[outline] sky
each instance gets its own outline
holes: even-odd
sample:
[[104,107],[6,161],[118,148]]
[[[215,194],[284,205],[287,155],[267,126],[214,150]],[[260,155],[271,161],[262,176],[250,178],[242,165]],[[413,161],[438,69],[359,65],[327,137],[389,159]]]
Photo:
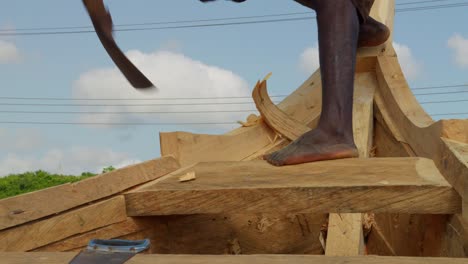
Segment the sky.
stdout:
[[[249,112],[218,112],[222,111],[253,110],[254,104],[231,104],[235,102],[250,102],[250,92],[255,82],[271,71],[273,75],[269,82],[269,92],[273,95],[287,95],[296,89],[318,66],[317,27],[314,19],[296,21],[212,27],[131,31],[121,31],[114,33],[118,43],[134,63],[159,87],[157,92],[142,93],[132,89],[115,67],[103,49],[94,33],[43,35],[10,35],[4,33],[21,33],[26,28],[75,27],[91,26],[89,19],[80,0],[17,0],[3,2],[0,14],[0,176],[42,169],[54,173],[79,174],[84,171],[97,172],[110,165],[118,167],[160,157],[158,132],[183,131],[198,133],[220,134],[237,127],[236,121],[245,119]],[[396,13],[394,44],[407,79],[412,88],[468,84],[468,5],[451,8]],[[291,0],[250,0],[238,5],[227,1],[205,4],[195,0],[144,0],[122,1],[110,0],[105,2],[111,12],[115,25],[143,23],[268,15],[311,11]],[[435,118],[468,118],[467,114],[441,116],[436,114],[468,112],[468,101],[455,103],[423,104],[424,108]],[[468,93],[417,96],[419,101],[468,100]],[[185,123],[181,125],[112,126],[108,125],[90,125],[86,123]],[[122,99],[110,101],[88,100],[11,100],[4,97],[35,98],[95,99],[109,98]],[[246,98],[198,100],[140,100],[151,98],[191,98],[196,97],[242,97]],[[467,91],[468,87],[451,87],[427,90],[414,90],[418,93]],[[414,6],[466,3],[466,0],[440,0]],[[406,4],[417,0],[397,0],[397,8],[413,7]],[[184,112],[177,114],[136,114],[127,112]],[[61,124],[28,124],[31,122],[70,123],[85,123],[79,125]],[[70,104],[93,104],[98,106],[70,106]],[[154,24],[136,27],[160,27],[165,25]],[[6,124],[12,120],[27,124]],[[60,104],[63,106],[48,106],[39,104]],[[77,114],[63,113],[77,111],[86,113]],[[120,114],[105,114],[101,112],[120,112]],[[128,104],[146,104],[143,106],[128,106]],[[69,31],[72,29],[55,29],[54,31]],[[10,113],[22,111],[27,113]]]

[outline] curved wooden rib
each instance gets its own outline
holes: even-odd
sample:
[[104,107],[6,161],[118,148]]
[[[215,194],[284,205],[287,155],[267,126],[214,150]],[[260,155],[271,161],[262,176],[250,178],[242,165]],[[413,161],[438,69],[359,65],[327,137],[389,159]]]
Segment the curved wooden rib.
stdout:
[[[278,108],[271,100],[268,94],[266,84],[266,80],[261,82],[257,83],[253,91],[252,96],[258,110],[261,114],[265,122],[272,128],[280,134],[290,140],[295,140],[303,134],[311,130],[311,129],[302,123],[289,116]],[[314,118],[318,118],[317,116]]]
[[433,159],[439,169],[446,178],[449,183],[455,188],[462,197],[468,198],[467,186],[468,174],[468,168],[447,145],[442,137],[446,137],[461,142],[466,142],[467,138],[467,133],[468,120],[455,120],[434,122],[418,103],[407,84],[396,57],[381,56],[383,57],[378,57],[377,74],[379,85],[376,95],[376,105],[379,109],[386,124],[389,128],[396,139],[399,141],[407,143],[418,156],[425,157]]

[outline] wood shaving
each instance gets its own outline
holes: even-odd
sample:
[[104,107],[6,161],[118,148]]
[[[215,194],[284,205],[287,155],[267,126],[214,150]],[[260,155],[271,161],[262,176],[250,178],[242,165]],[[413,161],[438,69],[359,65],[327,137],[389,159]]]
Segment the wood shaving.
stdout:
[[279,219],[271,219],[266,217],[262,217],[258,222],[256,226],[256,228],[260,233],[264,233],[267,229],[275,224],[275,222],[279,221]]
[[267,74],[262,81],[263,83],[263,81],[267,81],[272,75],[272,72],[271,72]]
[[375,214],[373,213],[367,213],[363,215],[363,229],[364,237],[367,237],[371,231],[373,226],[375,223]]
[[179,177],[179,182],[186,182],[195,180],[196,178],[195,172],[188,172],[188,173],[184,175]]
[[276,133],[274,139],[273,137],[273,142],[271,143],[276,143],[278,140],[283,138],[283,136],[281,135],[282,134]]
[[325,239],[323,233],[324,232],[320,232],[319,237],[319,241],[324,251],[326,250],[326,244]]
[[244,127],[250,127],[255,125],[259,123],[261,119],[260,117],[254,114],[252,114],[248,116],[246,122],[240,121],[237,122],[242,125]]

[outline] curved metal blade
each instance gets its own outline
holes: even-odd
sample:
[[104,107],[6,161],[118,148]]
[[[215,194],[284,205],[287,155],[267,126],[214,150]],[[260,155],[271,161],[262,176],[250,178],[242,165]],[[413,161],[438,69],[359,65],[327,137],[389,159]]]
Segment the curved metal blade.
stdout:
[[134,88],[141,89],[155,88],[151,81],[128,59],[118,46],[113,37],[113,22],[110,14],[104,5],[103,0],[83,0],[83,4],[88,12],[97,35],[108,54],[122,73]]

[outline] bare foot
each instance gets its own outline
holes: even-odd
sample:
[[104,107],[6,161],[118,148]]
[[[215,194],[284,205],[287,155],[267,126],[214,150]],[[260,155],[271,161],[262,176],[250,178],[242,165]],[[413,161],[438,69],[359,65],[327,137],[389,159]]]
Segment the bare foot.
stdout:
[[284,148],[280,150],[265,156],[264,157],[268,162],[276,166],[291,165],[317,161],[339,159],[356,157],[358,156],[358,152],[354,142],[350,142],[342,139],[336,136],[331,136],[319,129],[315,129],[305,134]]
[[372,18],[373,17],[368,17],[365,23],[360,25],[360,30],[358,44],[359,47],[371,47],[380,45],[384,43],[388,39],[390,35],[390,31],[388,27]]

